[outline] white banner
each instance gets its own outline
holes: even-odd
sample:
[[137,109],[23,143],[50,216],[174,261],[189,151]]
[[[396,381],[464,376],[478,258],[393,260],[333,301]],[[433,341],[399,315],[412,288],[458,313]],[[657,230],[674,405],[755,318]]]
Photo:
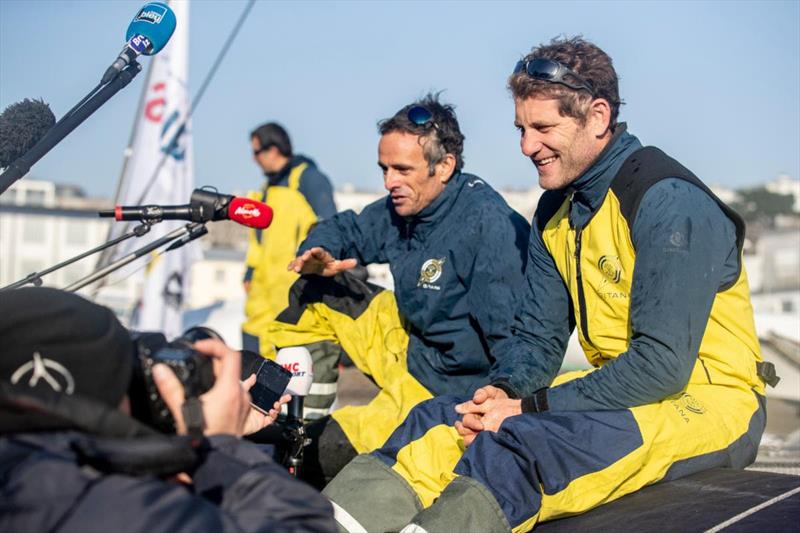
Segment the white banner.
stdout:
[[[117,205],[187,205],[194,186],[191,123],[186,120],[190,105],[188,90],[188,59],[189,11],[188,0],[173,0],[168,3],[175,13],[177,21],[175,32],[166,47],[152,58],[145,92],[136,121],[128,159],[124,169],[116,202]],[[162,331],[170,340],[182,332],[181,314],[189,284],[188,276],[191,263],[201,255],[196,243],[191,243],[180,248],[164,253],[153,252],[146,258],[151,263],[142,271],[141,265],[145,258],[138,259],[133,266],[141,269],[130,277],[135,281],[142,280],[142,292],[136,304],[130,326],[134,329],[146,331]],[[188,222],[165,221],[154,225],[146,236],[127,240],[115,249],[112,261]],[[135,225],[118,223],[114,227],[113,238]]]

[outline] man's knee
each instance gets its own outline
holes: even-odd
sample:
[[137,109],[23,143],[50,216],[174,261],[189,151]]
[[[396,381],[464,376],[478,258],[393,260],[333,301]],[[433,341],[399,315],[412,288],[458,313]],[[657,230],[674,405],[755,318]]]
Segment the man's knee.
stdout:
[[334,503],[335,517],[340,526],[348,531],[398,531],[404,526],[423,508],[417,496],[405,480],[384,463],[371,455],[360,455],[348,464],[322,492]]
[[306,428],[306,434],[311,442],[304,450],[304,461],[301,476],[304,480],[316,487],[321,489],[335,477],[349,462],[357,456],[357,452],[337,421],[328,415],[309,424]]

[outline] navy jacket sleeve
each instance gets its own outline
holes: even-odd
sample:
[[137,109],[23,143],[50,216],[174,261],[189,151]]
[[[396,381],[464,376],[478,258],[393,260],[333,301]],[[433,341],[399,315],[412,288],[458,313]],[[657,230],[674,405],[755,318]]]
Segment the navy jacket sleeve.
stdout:
[[528,256],[523,284],[520,288],[519,302],[512,329],[512,337],[501,340],[492,352],[505,354],[498,358],[491,372],[491,382],[503,388],[513,396],[526,396],[541,388],[548,386],[559,371],[574,323],[569,294],[551,256],[546,249],[541,237],[538,217],[542,207],[541,202],[533,221],[528,250]]
[[335,205],[332,186],[328,178],[314,166],[310,165],[303,173],[299,185],[299,190],[304,196],[316,215],[318,220],[325,220],[335,215],[337,210]]
[[630,307],[631,339],[628,350],[596,371],[586,376],[548,390],[548,402],[551,411],[613,409],[625,408],[658,401],[683,389],[688,383],[716,294],[721,286],[736,277],[739,271],[739,256],[735,241],[735,227],[711,197],[692,184],[678,179],[665,179],[652,187],[643,197],[632,231],[632,237],[636,252]]
[[360,214],[356,215],[354,211],[348,210],[337,214],[331,218],[321,222],[314,227],[299,248],[298,255],[311,248],[319,246],[330,252],[336,259],[356,258],[362,265],[387,262],[384,250],[384,244],[387,232],[395,230],[392,226],[391,215],[391,208],[387,203],[389,198],[385,197],[365,207]]
[[329,502],[311,487],[290,477],[287,472],[252,445],[230,436],[211,437],[212,449],[193,477],[195,484],[189,488],[152,478],[106,475],[89,484],[78,503],[60,526],[65,531],[96,531],[125,529],[131,531],[309,531],[336,531]]
[[509,209],[500,211],[495,204],[488,204],[478,216],[480,221],[479,234],[475,237],[476,249],[468,286],[467,298],[471,316],[477,324],[495,360],[502,359],[507,352],[495,350],[495,346],[501,341],[509,337],[511,332],[510,327],[517,307],[519,288],[523,281],[524,268],[527,257],[527,243],[530,231],[528,223],[518,214]]

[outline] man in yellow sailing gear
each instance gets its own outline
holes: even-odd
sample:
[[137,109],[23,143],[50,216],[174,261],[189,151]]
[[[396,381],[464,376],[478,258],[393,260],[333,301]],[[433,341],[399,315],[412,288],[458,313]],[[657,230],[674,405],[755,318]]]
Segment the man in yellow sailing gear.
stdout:
[[[518,63],[509,79],[522,152],[536,166],[543,194],[534,217],[524,284],[512,336],[494,348],[502,363],[491,384],[478,390],[472,398],[440,397],[418,405],[382,448],[353,460],[325,489],[341,525],[349,530],[425,532],[458,531],[525,532],[541,521],[580,513],[656,482],[673,479],[713,467],[742,468],[753,462],[765,423],[765,382],[775,383],[774,369],[761,358],[742,258],[744,222],[685,167],[655,147],[643,147],[617,118],[620,103],[617,78],[609,56],[591,42],[560,38],[538,47]],[[574,327],[592,370],[557,374]]]
[[[311,159],[293,152],[291,141],[285,129],[279,124],[273,122],[261,125],[251,132],[250,138],[255,162],[264,173],[266,180],[261,190],[250,193],[250,197],[266,203],[273,209],[274,217],[271,226],[265,230],[250,229],[244,284],[247,295],[245,310],[246,320],[242,327],[244,348],[271,358],[275,355],[273,344],[267,333],[268,324],[288,305],[289,288],[298,276],[286,270],[286,264],[294,258],[299,245],[317,222],[335,215],[336,211],[331,183]],[[307,415],[318,409],[323,412],[333,403],[335,391],[320,390],[336,379],[335,365],[342,350],[327,341],[307,345],[320,371],[315,372],[315,385],[306,401]]]

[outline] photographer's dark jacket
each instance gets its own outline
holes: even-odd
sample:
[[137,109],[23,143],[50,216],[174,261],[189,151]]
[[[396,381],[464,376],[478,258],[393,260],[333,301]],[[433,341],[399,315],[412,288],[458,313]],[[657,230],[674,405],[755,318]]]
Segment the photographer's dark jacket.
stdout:
[[530,226],[497,192],[479,177],[469,174],[455,173],[439,197],[417,215],[403,218],[396,214],[389,196],[370,204],[358,215],[351,211],[345,211],[317,225],[300,247],[299,253],[319,245],[337,258],[356,258],[360,264],[388,263],[394,279],[396,301],[402,317],[408,324],[409,341],[407,355],[408,371],[433,394],[465,393],[487,382],[491,366],[502,353],[495,350],[496,344],[508,336],[517,301],[518,288],[522,283]]
[[[84,409],[77,422],[69,422],[60,414],[53,413],[49,423],[54,429],[47,432],[40,404],[29,412],[39,419],[39,431],[18,432],[18,428],[29,424],[20,418],[26,408],[39,402],[36,398],[19,401],[6,382],[0,385],[0,531],[29,532],[59,532],[246,531],[335,531],[330,504],[315,490],[291,477],[252,444],[227,435],[213,436],[201,447],[190,447],[187,439],[155,434],[119,412],[96,406]],[[187,486],[162,479],[165,475],[185,470],[192,475],[193,485]],[[95,427],[91,432],[65,426]]]

